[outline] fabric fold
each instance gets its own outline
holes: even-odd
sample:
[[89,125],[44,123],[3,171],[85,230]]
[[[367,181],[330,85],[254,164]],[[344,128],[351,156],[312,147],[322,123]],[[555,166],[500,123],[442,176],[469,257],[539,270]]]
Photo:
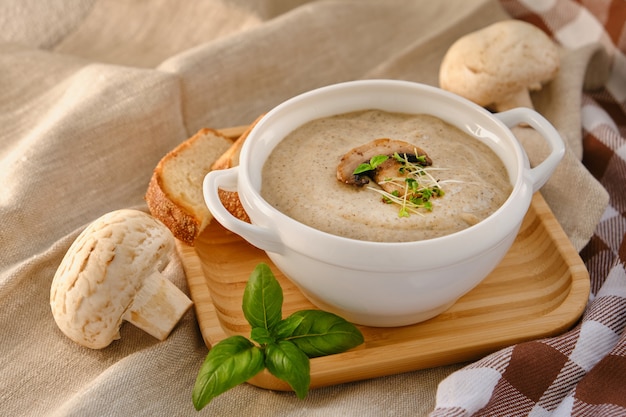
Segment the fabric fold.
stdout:
[[[162,156],[202,127],[219,128],[247,124],[284,100],[309,89],[347,80],[374,78],[402,79],[438,85],[438,66],[448,46],[461,35],[511,16],[532,22],[562,43],[564,64],[560,78],[532,96],[536,109],[555,125],[568,144],[568,155],[542,192],[590,271],[592,299],[578,327],[560,336],[508,347],[471,364],[457,364],[316,389],[303,401],[288,393],[269,391],[243,384],[213,400],[205,415],[257,414],[283,416],[372,415],[423,415],[540,414],[587,415],[625,409],[623,386],[615,383],[624,367],[624,300],[626,252],[624,132],[626,128],[623,22],[601,21],[611,7],[624,8],[616,1],[586,9],[574,0],[544,3],[513,0],[394,0],[382,2],[377,0],[220,0],[135,2],[127,0],[81,0],[73,7],[63,0],[35,3],[31,0],[14,0],[0,6],[0,22],[22,17],[22,23],[0,25],[0,199],[0,414],[15,416],[48,415],[196,415],[191,402],[192,385],[207,350],[191,310],[165,342],[159,342],[131,326],[122,326],[122,339],[103,351],[90,351],[71,342],[55,327],[48,302],[51,279],[71,241],[89,223],[106,212],[125,207],[145,208],[143,197],[152,171]],[[535,164],[546,151],[535,133],[516,128]],[[183,277],[176,283],[187,291]]]
[[[623,104],[624,90],[616,87],[615,79],[622,79],[620,62],[625,54],[610,45],[604,32],[587,32],[591,40],[580,33],[573,40],[570,28],[579,27],[584,19],[594,19],[587,10],[571,1],[562,4],[561,15],[573,20],[551,20],[553,9],[545,10],[511,1],[506,3],[513,15],[534,22],[547,22],[546,30],[567,45],[586,45],[572,50],[589,56],[585,69],[584,86],[595,90],[575,89],[572,94],[582,94],[572,97],[581,108],[577,123],[563,135],[575,144],[570,147],[562,173],[556,172],[554,180],[574,178],[569,184],[562,180],[562,190],[553,190],[576,209],[584,199],[601,199],[600,195],[589,195],[579,192],[581,176],[568,172],[580,159],[589,172],[586,176],[601,184],[605,192],[607,204],[603,211],[573,210],[574,218],[560,217],[566,229],[594,230],[589,239],[578,241],[580,253],[589,271],[591,292],[589,303],[579,324],[573,329],[559,336],[518,344],[494,353],[452,374],[439,384],[436,407],[431,416],[546,415],[573,416],[621,415],[625,413],[626,387],[623,383],[626,317],[626,252],[623,248],[626,235],[626,221],[624,214],[623,185],[626,181],[626,160],[619,150],[626,145],[626,141],[620,133],[626,123]],[[485,382],[469,376],[487,373],[493,377]],[[542,110],[548,114],[553,101],[544,98]],[[581,127],[580,152],[576,151],[579,138],[578,127]],[[595,9],[597,19],[603,17],[602,10]],[[597,29],[599,22],[594,20],[588,25]]]

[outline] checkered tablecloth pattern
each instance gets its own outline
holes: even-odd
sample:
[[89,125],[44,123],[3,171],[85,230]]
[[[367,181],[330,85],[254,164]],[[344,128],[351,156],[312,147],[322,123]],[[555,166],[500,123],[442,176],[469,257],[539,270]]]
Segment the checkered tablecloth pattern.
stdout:
[[437,406],[430,417],[472,416],[626,416],[626,129],[626,0],[501,0],[501,4],[513,17],[533,23],[552,36],[554,40],[566,48],[578,48],[592,42],[601,43],[612,60],[610,78],[603,89],[582,92],[583,163],[611,195],[609,204],[589,243],[580,253],[590,273],[591,297],[581,321],[575,328],[561,336],[518,344],[495,353],[452,374],[440,384],[437,395]]

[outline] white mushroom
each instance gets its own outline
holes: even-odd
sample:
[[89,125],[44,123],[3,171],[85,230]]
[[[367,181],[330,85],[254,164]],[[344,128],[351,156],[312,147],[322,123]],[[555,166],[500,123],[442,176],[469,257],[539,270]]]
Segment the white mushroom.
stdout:
[[498,111],[502,111],[517,107],[533,107],[528,91],[540,90],[542,86],[556,76],[560,65],[559,51],[555,43],[539,28],[529,23],[518,20],[506,20],[491,25],[461,37],[449,48],[440,66],[439,81],[441,88],[458,94],[480,105]]
[[192,304],[191,300],[168,278],[181,273],[181,264],[175,245],[175,239],[167,227],[144,212],[124,209],[109,213],[92,222],[75,240],[64,257],[52,281],[50,299],[53,316],[61,331],[76,343],[94,349],[104,348],[120,337],[119,330],[123,321],[128,321],[160,340],[164,340]]

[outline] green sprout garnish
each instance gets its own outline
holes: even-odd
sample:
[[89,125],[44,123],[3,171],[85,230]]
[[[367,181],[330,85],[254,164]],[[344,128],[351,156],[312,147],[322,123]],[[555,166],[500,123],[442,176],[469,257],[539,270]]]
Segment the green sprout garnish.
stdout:
[[[409,217],[411,213],[422,215],[421,210],[432,211],[433,207],[431,199],[444,196],[445,192],[441,187],[439,180],[432,176],[432,172],[442,168],[426,167],[426,156],[409,157],[405,154],[401,155],[394,153],[393,158],[402,165],[398,170],[399,176],[384,179],[378,183],[384,188],[396,188],[391,191],[371,187],[367,188],[381,194],[383,203],[400,205],[398,217]],[[390,157],[386,155],[378,155],[371,158],[370,162],[362,164],[354,171],[354,175],[373,170]]]
[[390,157],[386,155],[377,155],[370,159],[369,163],[362,163],[354,170],[353,174],[355,175],[363,173],[369,171],[374,170],[380,165]]

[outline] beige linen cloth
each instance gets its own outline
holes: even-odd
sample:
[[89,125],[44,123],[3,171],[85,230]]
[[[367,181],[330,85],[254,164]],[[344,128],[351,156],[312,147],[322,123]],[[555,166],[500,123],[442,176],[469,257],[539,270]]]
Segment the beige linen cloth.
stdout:
[[[291,96],[319,86],[361,78],[396,78],[437,85],[438,65],[448,46],[458,37],[507,16],[497,1],[483,0],[330,1],[226,0],[137,2],[128,0],[35,1],[11,0],[0,5],[0,295],[0,416],[94,416],[109,415],[182,416],[195,415],[190,394],[198,370],[207,352],[191,310],[164,343],[128,325],[122,327],[121,340],[102,350],[89,350],[72,343],[55,326],[48,302],[50,283],[63,254],[84,226],[108,211],[129,207],[144,208],[143,196],[154,165],[169,150],[202,127],[218,128],[246,124]],[[304,401],[290,393],[272,392],[244,384],[213,400],[199,415],[304,416],[426,416],[434,407],[437,384],[460,364],[312,390]],[[543,193],[577,249],[585,246],[607,203],[606,193],[581,165],[580,93],[586,81],[590,87],[602,84],[607,65],[600,50],[593,45],[563,52],[564,69],[548,89],[534,96],[538,110],[554,123],[568,143],[568,154]],[[532,132],[519,132],[533,161],[541,158],[541,143]],[[571,193],[572,186],[588,197],[583,201]],[[183,275],[175,282],[187,292]]]

